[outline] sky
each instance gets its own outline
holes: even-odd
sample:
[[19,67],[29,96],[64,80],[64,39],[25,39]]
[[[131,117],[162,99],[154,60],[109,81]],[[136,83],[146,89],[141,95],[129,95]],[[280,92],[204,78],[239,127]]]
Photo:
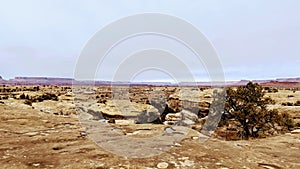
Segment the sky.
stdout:
[[[296,0],[208,0],[191,0],[187,1],[167,0],[163,1],[155,0],[124,0],[120,1],[82,0],[0,0],[0,76],[6,79],[23,76],[74,77],[74,73],[78,59],[84,47],[93,35],[107,25],[124,17],[142,13],[161,13],[178,17],[192,24],[206,36],[215,49],[221,62],[226,80],[257,79],[271,79],[283,77],[300,77],[300,9],[300,1]],[[125,49],[129,48],[134,49],[138,46],[145,48],[152,48],[154,43],[156,48],[176,49],[177,57],[188,65],[193,75],[197,81],[206,81],[210,79],[203,65],[191,65],[193,60],[186,50],[172,40],[155,36],[146,36],[130,39],[117,47]],[[102,80],[111,80],[120,62],[127,57],[120,52],[114,51],[107,55],[104,66],[99,65],[98,74],[94,76]],[[167,72],[157,69],[138,71],[131,80],[142,81],[169,81],[173,77]],[[178,69],[177,76],[187,76]]]

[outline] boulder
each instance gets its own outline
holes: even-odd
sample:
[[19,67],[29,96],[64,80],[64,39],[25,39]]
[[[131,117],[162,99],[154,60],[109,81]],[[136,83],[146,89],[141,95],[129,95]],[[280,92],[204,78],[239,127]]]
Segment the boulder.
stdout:
[[168,168],[169,164],[166,162],[161,162],[157,164],[157,168],[161,169],[165,169]]
[[197,121],[198,123],[198,116],[196,114],[184,109],[180,112],[176,113],[170,113],[166,115],[164,124],[170,125],[177,124],[185,126],[189,126],[195,124]]
[[135,124],[135,120],[115,120],[115,124],[122,125],[126,125]]
[[184,119],[186,120],[183,120],[179,123],[183,126],[190,126],[196,123],[194,122],[196,121],[193,121],[189,119]]
[[165,120],[168,121],[177,121],[182,120],[182,114],[180,113],[170,113],[166,115]]
[[196,122],[198,121],[198,115],[194,113],[184,109],[179,113],[182,115],[183,120],[188,120],[186,119],[191,120],[193,121]]
[[152,123],[156,123],[154,122],[159,121],[160,116],[160,112],[159,114],[158,110],[154,109],[150,110],[152,109],[145,111],[141,113],[137,116],[137,123],[139,124]]
[[291,131],[292,134],[300,134],[300,129],[296,129],[296,130]]

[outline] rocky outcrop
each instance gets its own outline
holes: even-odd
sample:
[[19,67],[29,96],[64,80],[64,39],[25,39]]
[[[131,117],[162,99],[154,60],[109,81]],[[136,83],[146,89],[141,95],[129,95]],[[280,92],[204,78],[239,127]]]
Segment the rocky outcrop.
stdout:
[[153,109],[151,110],[147,110],[143,112],[137,116],[137,122],[138,124],[153,123],[161,123],[160,116],[160,114],[158,110],[157,109]]
[[207,116],[209,112],[210,107],[210,103],[208,102],[197,102],[185,100],[181,100],[178,98],[169,98],[167,104],[170,109],[175,112],[179,112],[183,110],[183,109],[187,110],[196,114],[201,118]]
[[[188,92],[186,100],[182,100],[182,99],[178,93],[180,91],[173,88],[160,88],[160,92],[156,91],[153,87],[137,87],[133,86],[128,88],[122,87],[111,89],[99,91],[95,91],[97,95],[96,98],[100,104],[101,110],[102,112],[113,115],[119,111],[124,112],[122,115],[127,116],[124,114],[135,114],[131,117],[136,119],[136,123],[141,124],[149,123],[162,124],[190,126],[195,124],[199,122],[199,119],[206,117],[209,113],[210,108],[211,104],[207,101],[197,101],[197,95],[191,95],[188,93],[195,90],[188,90],[186,89],[182,92]],[[129,109],[129,107],[134,107],[134,105],[140,108],[133,110]],[[130,102],[124,102],[130,98]],[[142,105],[146,106],[144,110]],[[113,109],[118,108],[118,111]],[[134,111],[136,113],[129,113]],[[128,99],[122,99],[120,98],[127,98]],[[116,104],[110,104],[112,103],[118,103]]]
[[184,126],[190,126],[198,122],[198,116],[196,114],[184,109],[180,112],[176,113],[170,113],[166,115],[165,119],[164,124],[169,125],[175,125],[173,124]]

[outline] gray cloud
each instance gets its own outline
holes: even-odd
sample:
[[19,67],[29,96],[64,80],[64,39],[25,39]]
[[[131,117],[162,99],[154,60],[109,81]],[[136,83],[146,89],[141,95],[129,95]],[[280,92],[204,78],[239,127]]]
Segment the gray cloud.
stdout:
[[[292,76],[299,76],[300,68],[299,49],[300,39],[300,13],[299,9],[300,1],[294,0],[285,1],[277,0],[258,0],[246,1],[234,0],[224,1],[220,0],[204,1],[165,1],[161,2],[149,1],[98,1],[94,0],[86,1],[77,0],[73,1],[47,0],[42,1],[36,0],[19,1],[12,0],[2,2],[0,8],[0,75],[6,78],[11,78],[15,76],[55,76],[72,77],[77,58],[83,46],[93,34],[107,24],[125,16],[145,12],[156,12],[174,15],[183,18],[200,29],[215,46],[225,71],[226,79],[266,78]],[[196,66],[191,68],[196,76],[205,77],[205,72]],[[114,63],[108,63],[107,67],[114,65]],[[156,78],[148,75],[150,79]],[[147,78],[146,74],[143,78]]]

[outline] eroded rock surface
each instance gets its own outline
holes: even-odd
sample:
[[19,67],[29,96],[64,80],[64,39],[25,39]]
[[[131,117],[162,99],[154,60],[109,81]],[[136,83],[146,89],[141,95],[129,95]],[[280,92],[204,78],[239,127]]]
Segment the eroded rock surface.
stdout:
[[[194,168],[273,168],[287,168],[296,169],[300,168],[299,158],[300,142],[300,135],[297,129],[291,133],[271,137],[263,139],[230,141],[225,141],[199,132],[207,119],[207,113],[200,115],[183,106],[179,109],[171,108],[172,105],[181,105],[184,100],[174,95],[181,90],[171,87],[159,87],[166,92],[166,102],[160,102],[164,99],[152,99],[159,103],[160,107],[152,105],[148,98],[142,95],[147,89],[149,96],[154,89],[145,87],[135,87],[133,91],[137,95],[129,94],[133,97],[131,107],[126,105],[122,99],[118,102],[122,107],[124,114],[110,101],[111,95],[107,86],[95,89],[89,89],[89,92],[84,92],[81,97],[73,98],[77,93],[73,93],[67,88],[48,86],[38,88],[30,87],[22,87],[1,93],[0,113],[0,168],[126,168]],[[280,90],[276,93],[269,93],[273,98],[277,98],[274,106],[283,111],[289,111],[297,119],[300,108],[280,105],[290,99],[295,103],[300,93],[287,90]],[[200,98],[188,97],[185,104],[208,111],[212,99],[206,95],[211,95],[210,89],[202,89]],[[30,96],[43,94],[43,92],[52,92],[58,96],[58,100],[44,100],[40,102],[34,102],[30,105],[24,104],[24,100],[17,98],[23,93]],[[179,125],[170,125],[154,124],[152,120],[165,112],[165,120],[186,123]],[[144,123],[136,124],[137,116],[146,111]],[[102,139],[103,143],[92,140],[93,135]],[[159,141],[145,142],[150,138],[154,139],[158,137]],[[158,154],[142,158],[138,157],[150,155],[150,151]],[[131,140],[143,139],[136,144]],[[125,137],[132,141],[121,142]],[[129,156],[121,156],[123,152]],[[110,119],[115,123],[108,123]],[[295,97],[286,97],[293,94]],[[130,151],[125,151],[128,146]],[[180,137],[184,139],[175,140]],[[119,154],[112,152],[116,150]],[[225,129],[224,133],[229,132]],[[149,112],[157,112],[152,114]]]

